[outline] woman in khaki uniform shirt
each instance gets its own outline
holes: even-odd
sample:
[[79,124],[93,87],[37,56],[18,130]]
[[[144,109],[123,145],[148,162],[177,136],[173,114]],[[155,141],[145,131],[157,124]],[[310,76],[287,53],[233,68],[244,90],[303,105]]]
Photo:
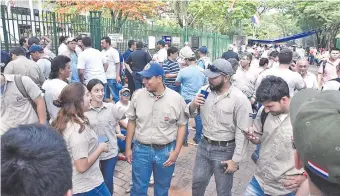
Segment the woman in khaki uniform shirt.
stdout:
[[118,149],[117,137],[121,139],[125,139],[125,136],[121,134],[120,129],[118,122],[124,115],[124,111],[118,111],[117,106],[111,103],[107,103],[103,102],[104,92],[104,84],[100,80],[96,79],[92,79],[87,83],[87,88],[90,93],[92,98],[90,104],[90,109],[84,115],[89,119],[90,125],[96,133],[98,137],[107,139],[108,147],[109,150],[101,155],[100,160],[100,168],[104,177],[104,181],[109,190],[112,196],[113,192],[113,183],[114,172],[115,166],[117,161]]
[[66,86],[62,91],[58,99],[53,102],[56,106],[61,108],[58,113],[57,118],[52,122],[52,126],[64,137],[67,147],[71,157],[73,167],[72,182],[73,186],[72,191],[74,196],[93,196],[98,195],[107,196],[111,196],[109,191],[104,182],[104,180],[99,167],[99,156],[108,150],[108,145],[105,143],[98,143],[98,139],[96,134],[89,125],[89,121],[84,115],[84,111],[89,110],[91,97],[90,94],[84,85],[80,83],[73,83]]

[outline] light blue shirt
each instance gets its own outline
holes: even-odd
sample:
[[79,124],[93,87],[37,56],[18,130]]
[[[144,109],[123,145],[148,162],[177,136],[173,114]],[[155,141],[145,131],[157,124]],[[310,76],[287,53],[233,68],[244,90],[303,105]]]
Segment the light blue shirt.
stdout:
[[78,70],[77,66],[78,58],[77,54],[74,52],[72,53],[71,54],[71,69],[72,73],[71,80],[73,82],[80,82],[79,76],[78,74]]
[[201,72],[204,70],[196,65],[192,65],[187,67],[180,70],[175,81],[181,83],[181,94],[184,99],[185,100],[189,100],[189,101],[193,100],[196,95],[201,87],[203,86],[207,83],[207,79],[203,73]]

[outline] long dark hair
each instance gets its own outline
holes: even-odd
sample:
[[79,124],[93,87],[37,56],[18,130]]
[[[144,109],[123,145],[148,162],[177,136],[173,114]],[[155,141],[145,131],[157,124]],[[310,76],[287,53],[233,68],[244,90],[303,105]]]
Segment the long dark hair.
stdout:
[[83,98],[85,94],[85,87],[82,83],[76,82],[78,83],[73,83],[66,86],[62,91],[58,99],[53,101],[54,105],[61,108],[58,113],[56,119],[52,122],[51,126],[57,130],[62,135],[65,129],[66,129],[67,123],[71,121],[80,125],[79,134],[85,129],[85,125],[90,123],[86,117],[85,118],[83,107],[84,102]]

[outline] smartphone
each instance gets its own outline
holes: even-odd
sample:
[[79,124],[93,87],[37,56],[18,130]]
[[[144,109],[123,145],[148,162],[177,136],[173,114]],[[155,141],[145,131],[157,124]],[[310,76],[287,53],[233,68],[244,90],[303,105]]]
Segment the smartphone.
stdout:
[[101,143],[105,143],[109,141],[108,137],[105,135],[99,135],[98,138],[98,142]]
[[220,166],[220,170],[221,168],[222,173],[225,173],[228,167],[228,164],[222,164],[221,162]]

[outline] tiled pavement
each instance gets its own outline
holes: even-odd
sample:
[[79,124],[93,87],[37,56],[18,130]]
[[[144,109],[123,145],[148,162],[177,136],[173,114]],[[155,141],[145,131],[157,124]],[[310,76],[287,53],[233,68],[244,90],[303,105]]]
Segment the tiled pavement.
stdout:
[[[188,144],[190,145],[187,147],[183,147],[179,156],[176,163],[175,173],[175,177],[173,177],[170,190],[170,196],[191,196],[192,172],[194,164],[196,151],[196,146]],[[249,157],[254,150],[254,146],[250,145],[248,154],[248,158],[244,161],[240,163],[240,170],[235,173],[234,175],[233,190],[232,188],[233,195],[238,196],[242,195],[255,169],[255,165]],[[131,166],[127,162],[119,161],[116,166],[115,170],[114,187],[115,192],[115,196],[127,196],[130,194],[124,191],[129,188],[129,185],[131,181]],[[215,182],[213,175],[210,182],[207,187],[205,195],[210,196],[217,196]],[[153,196],[153,186],[149,186],[148,195]],[[189,138],[193,138],[194,130],[191,130]]]

